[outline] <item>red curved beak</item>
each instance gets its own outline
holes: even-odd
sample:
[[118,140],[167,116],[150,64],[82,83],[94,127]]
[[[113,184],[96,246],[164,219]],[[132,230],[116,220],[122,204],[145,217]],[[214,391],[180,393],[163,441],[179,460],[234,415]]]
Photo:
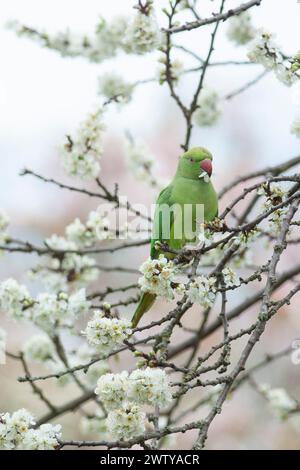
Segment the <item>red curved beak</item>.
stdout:
[[212,173],[212,163],[210,159],[206,159],[202,161],[200,165],[202,170],[206,172],[208,175],[210,177]]

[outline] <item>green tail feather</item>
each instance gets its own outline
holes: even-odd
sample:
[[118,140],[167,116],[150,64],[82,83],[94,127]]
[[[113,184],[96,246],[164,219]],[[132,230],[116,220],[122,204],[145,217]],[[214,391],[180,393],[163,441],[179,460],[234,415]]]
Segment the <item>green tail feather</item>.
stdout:
[[134,314],[132,320],[132,326],[135,328],[138,324],[140,320],[144,313],[145,313],[150,309],[154,302],[156,298],[157,297],[153,294],[148,293],[144,293],[141,298]]

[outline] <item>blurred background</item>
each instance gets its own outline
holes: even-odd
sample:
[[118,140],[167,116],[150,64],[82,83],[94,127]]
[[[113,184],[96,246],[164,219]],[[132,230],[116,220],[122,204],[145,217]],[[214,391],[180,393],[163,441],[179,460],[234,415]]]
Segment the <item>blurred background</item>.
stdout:
[[[2,2],[0,16],[0,37],[2,64],[0,79],[0,129],[1,167],[0,206],[12,217],[11,234],[33,241],[39,241],[53,233],[63,234],[65,226],[77,216],[84,218],[91,209],[97,207],[96,202],[19,175],[22,168],[27,167],[48,176],[69,182],[60,167],[57,149],[66,134],[75,130],[78,124],[101,99],[97,94],[97,80],[105,71],[118,71],[129,83],[157,76],[158,54],[139,57],[120,55],[101,64],[92,64],[81,58],[62,58],[58,53],[42,48],[27,38],[19,38],[5,27],[8,21],[15,19],[26,25],[46,30],[52,33],[69,28],[80,33],[91,32],[101,15],[108,19],[117,14],[131,14],[134,1],[72,0],[12,0]],[[259,83],[231,100],[224,100],[222,117],[215,127],[204,129],[194,128],[191,145],[202,145],[210,149],[214,156],[214,185],[219,190],[237,175],[278,163],[299,153],[299,141],[290,132],[290,126],[299,108],[299,88],[286,88],[271,74],[267,74]],[[132,102],[125,107],[109,106],[104,155],[102,159],[102,178],[111,188],[116,181],[122,194],[127,194],[130,201],[151,204],[156,198],[156,191],[135,180],[126,167],[123,146],[124,131],[129,130],[134,137],[143,139],[157,159],[155,172],[167,180],[173,176],[185,131],[182,116],[170,98],[166,84],[148,83],[136,88]],[[208,448],[215,449],[300,449],[300,431],[295,420],[281,423],[273,417],[261,397],[245,384],[233,399],[226,403],[223,414],[216,418],[209,435]],[[251,9],[254,25],[277,33],[277,40],[286,54],[295,54],[299,48],[300,3],[295,0],[280,2],[263,0],[261,7]],[[292,307],[283,309],[267,328],[263,342],[257,348],[250,362],[254,363],[267,351],[275,351],[289,344],[300,335],[299,300]],[[25,407],[39,415],[44,409],[33,397],[29,386],[15,382],[21,371],[10,359],[6,366],[0,366],[0,411],[7,411]],[[258,65],[216,67],[208,70],[206,83],[224,97],[258,75],[263,69]],[[256,375],[257,379],[277,387],[283,384],[295,398],[300,398],[299,366],[293,366],[288,356]],[[0,280],[11,276],[24,281],[26,271],[36,260],[34,256],[6,255],[0,258]],[[246,60],[247,47],[234,47],[226,37],[227,23],[223,23],[217,38],[213,60]],[[210,27],[175,36],[176,42],[192,49],[201,56],[206,56],[210,34]],[[1,323],[8,332],[8,349],[16,352],[33,328],[14,324],[1,316]],[[131,252],[123,251],[116,255],[107,255],[100,259],[103,264],[119,263],[137,268],[147,255],[147,248],[139,248],[134,259]],[[188,74],[180,80],[178,91],[185,102],[190,102],[198,74]],[[74,429],[74,416],[68,415],[57,420],[64,425],[64,437],[86,438]],[[75,395],[73,388],[57,390],[53,381],[46,386],[50,394],[62,402]],[[118,276],[101,273],[99,281],[102,286],[118,284]],[[193,436],[193,432],[177,438],[177,448],[189,448]],[[206,1],[200,11],[201,16],[210,15],[215,2]],[[184,61],[187,68],[198,64],[178,51],[173,55]],[[286,255],[283,267],[287,267],[299,254],[298,248]],[[255,309],[240,320],[239,326],[246,325]],[[236,6],[241,2],[227,0],[225,9]],[[136,275],[123,277],[122,282],[135,282]],[[200,390],[196,389],[193,399],[199,398]],[[215,337],[202,347],[210,346]],[[191,19],[181,14],[182,20]],[[162,26],[165,18],[159,16]]]

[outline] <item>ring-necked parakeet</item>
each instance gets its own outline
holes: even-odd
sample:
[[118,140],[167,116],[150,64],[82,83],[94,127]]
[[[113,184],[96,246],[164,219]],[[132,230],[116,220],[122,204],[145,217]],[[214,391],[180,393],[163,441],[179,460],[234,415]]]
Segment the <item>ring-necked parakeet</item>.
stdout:
[[[156,204],[150,255],[152,259],[157,259],[162,252],[157,245],[157,241],[163,241],[172,249],[179,250],[189,243],[195,242],[197,237],[197,227],[202,222],[208,222],[214,219],[218,213],[218,200],[217,195],[210,180],[212,172],[212,155],[207,149],[200,147],[195,147],[186,152],[180,157],[176,173],[172,181],[159,195]],[[136,327],[143,314],[149,310],[155,301],[156,295],[146,292],[143,293],[132,319],[132,326]],[[167,220],[169,234],[166,237],[165,224],[162,207],[174,208]],[[198,210],[199,206],[203,208],[202,220],[197,220]],[[165,257],[172,258],[172,254],[165,253]],[[181,215],[175,210],[179,207],[181,210]],[[193,221],[188,223],[190,227],[187,227],[187,221]]]

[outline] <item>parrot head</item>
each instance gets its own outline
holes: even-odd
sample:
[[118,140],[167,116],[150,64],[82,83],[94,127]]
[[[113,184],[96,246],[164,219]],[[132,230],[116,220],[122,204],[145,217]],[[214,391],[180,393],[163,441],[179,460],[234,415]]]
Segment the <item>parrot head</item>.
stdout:
[[178,166],[177,174],[183,177],[197,180],[203,177],[209,179],[212,173],[212,154],[206,149],[202,147],[194,147],[183,154],[180,158]]

